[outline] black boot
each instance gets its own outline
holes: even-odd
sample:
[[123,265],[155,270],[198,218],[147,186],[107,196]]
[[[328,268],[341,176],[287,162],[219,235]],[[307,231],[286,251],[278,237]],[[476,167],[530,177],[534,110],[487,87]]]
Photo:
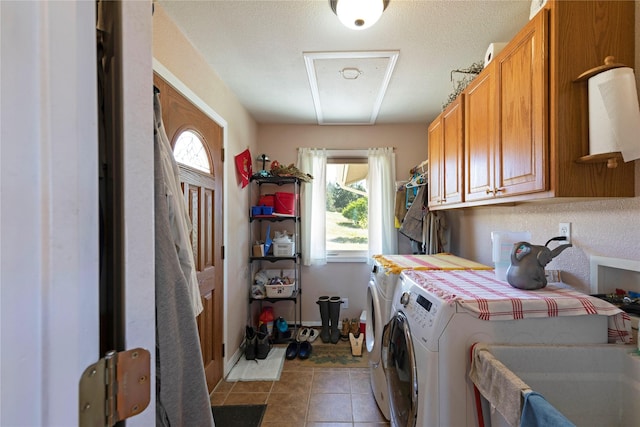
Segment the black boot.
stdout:
[[257,359],[266,359],[270,351],[271,347],[269,340],[269,336],[266,324],[262,324],[258,333],[257,332],[256,355]]
[[322,327],[320,334],[321,341],[327,344],[330,340],[329,321],[329,296],[320,296],[317,302],[320,311]]
[[248,360],[256,360],[256,353],[257,337],[253,327],[246,326],[245,339],[245,358]]
[[330,332],[330,339],[331,343],[337,343],[340,339],[341,329],[340,331],[339,325],[340,307],[343,302],[339,296],[330,297],[329,304]]

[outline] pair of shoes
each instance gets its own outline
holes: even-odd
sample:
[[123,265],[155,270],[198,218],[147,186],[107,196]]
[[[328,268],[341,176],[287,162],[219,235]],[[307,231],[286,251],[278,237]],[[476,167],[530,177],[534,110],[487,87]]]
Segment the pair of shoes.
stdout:
[[257,336],[255,330],[250,326],[246,326],[245,333],[245,358],[248,360],[256,360],[256,352]]
[[309,328],[305,327],[299,330],[296,339],[299,342],[303,342],[307,341],[312,342],[316,340],[319,335],[318,331],[313,328]]
[[296,341],[292,341],[288,346],[286,350],[285,356],[287,360],[291,360],[297,357],[301,359],[307,359],[310,355],[312,351],[312,344],[308,341],[301,341],[303,342]]
[[262,324],[257,334],[256,347],[256,358],[261,360],[266,359],[271,349],[271,344],[269,341],[269,336],[267,326],[264,324]]
[[353,333],[349,332],[349,338],[351,346],[352,356],[357,356],[361,357],[362,355],[362,347],[364,336],[365,335],[360,335],[359,337],[355,337]]
[[340,336],[340,338],[344,341],[348,341],[349,339],[349,333],[351,328],[350,321],[348,318],[346,318],[342,320],[342,322]]

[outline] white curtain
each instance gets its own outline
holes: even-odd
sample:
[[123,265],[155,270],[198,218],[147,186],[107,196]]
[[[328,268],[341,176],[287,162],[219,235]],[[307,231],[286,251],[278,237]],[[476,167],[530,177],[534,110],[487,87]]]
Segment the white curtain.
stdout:
[[370,148],[368,152],[368,165],[369,169],[367,181],[368,197],[368,226],[369,234],[368,253],[370,261],[373,255],[380,254],[397,254],[397,235],[395,225],[395,180],[396,176],[395,169],[395,154],[392,148]]
[[325,220],[326,198],[326,173],[327,155],[325,149],[299,148],[298,155],[298,169],[313,176],[313,181],[302,185],[302,201],[301,205],[302,215],[302,259],[303,265],[326,265]]

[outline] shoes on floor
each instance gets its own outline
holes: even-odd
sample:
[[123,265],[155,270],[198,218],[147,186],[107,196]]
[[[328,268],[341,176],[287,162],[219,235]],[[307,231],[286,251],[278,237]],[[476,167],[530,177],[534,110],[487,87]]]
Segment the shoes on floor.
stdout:
[[307,340],[308,342],[312,342],[316,340],[318,338],[319,334],[319,333],[316,329],[312,328],[309,328],[308,332],[308,336]]
[[312,350],[312,346],[310,342],[306,341],[299,343],[298,355],[300,359],[308,359],[311,354]]
[[292,341],[288,346],[286,350],[285,356],[287,360],[291,360],[295,359],[298,355],[299,351],[300,343],[296,341]]
[[248,360],[256,360],[256,352],[257,336],[255,330],[250,326],[246,326],[245,335],[245,358]]
[[299,329],[297,334],[296,339],[299,342],[303,342],[308,340],[309,336],[309,328],[304,327]]
[[348,341],[349,339],[350,325],[350,319],[346,318],[342,320],[341,328],[340,337],[343,341]]
[[257,334],[256,350],[256,358],[261,360],[266,359],[271,349],[271,344],[269,341],[269,336],[266,324],[262,324]]

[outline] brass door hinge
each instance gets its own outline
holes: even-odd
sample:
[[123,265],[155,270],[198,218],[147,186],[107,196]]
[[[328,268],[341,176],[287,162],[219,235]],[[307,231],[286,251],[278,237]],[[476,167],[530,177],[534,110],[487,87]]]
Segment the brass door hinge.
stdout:
[[141,412],[148,406],[150,399],[150,354],[147,350],[140,348],[120,352],[110,351],[106,356],[87,368],[82,375],[79,386],[79,427],[105,426],[111,427],[119,421],[129,418]]

